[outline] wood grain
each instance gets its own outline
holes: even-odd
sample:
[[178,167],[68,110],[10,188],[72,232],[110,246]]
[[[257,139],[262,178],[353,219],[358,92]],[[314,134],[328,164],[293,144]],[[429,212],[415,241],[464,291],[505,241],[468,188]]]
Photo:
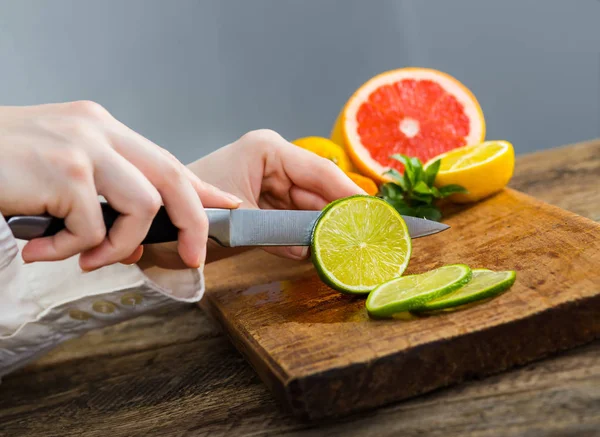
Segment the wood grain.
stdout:
[[539,199],[596,221],[600,221],[600,165],[600,139],[568,146],[562,147],[518,157],[515,173],[510,185],[515,188]]
[[[384,321],[369,319],[364,304],[364,298],[342,295],[323,284],[312,269],[298,280],[281,282],[274,276],[287,277],[287,268],[275,265],[269,255],[257,252],[211,264],[205,272],[215,283],[227,285],[207,290],[205,304],[223,325],[236,345],[249,360],[263,380],[294,414],[310,420],[342,415],[423,393],[470,378],[500,371],[600,337],[600,224],[508,189],[488,200],[456,210],[447,220],[452,230],[415,241],[408,273],[423,272],[446,264],[461,263],[498,270],[517,269],[518,279],[511,291],[489,302],[466,310],[433,317],[409,317],[405,320]],[[237,270],[235,286],[229,287],[226,281],[235,264]],[[257,274],[256,265],[270,265]],[[268,280],[277,282],[247,288]]]
[[[270,393],[216,325],[197,309],[185,306],[175,311],[138,318],[70,341],[26,368],[4,378],[0,388],[0,436],[7,436],[209,436],[398,436],[470,436],[474,437],[509,436],[597,436],[600,425],[600,341],[478,381],[470,381],[422,396],[338,420],[315,424],[300,422],[281,409]],[[597,195],[600,182],[600,144],[600,140],[518,158],[513,187],[564,208],[598,221],[600,206]],[[559,194],[565,185],[581,195],[576,198]],[[583,166],[587,169],[583,176],[572,170]]]

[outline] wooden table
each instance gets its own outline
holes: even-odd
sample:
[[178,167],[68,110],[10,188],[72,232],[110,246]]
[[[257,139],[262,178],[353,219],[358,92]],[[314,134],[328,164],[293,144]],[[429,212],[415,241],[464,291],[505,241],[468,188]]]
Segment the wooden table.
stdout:
[[[0,386],[0,435],[53,436],[237,436],[288,435],[317,436],[485,436],[600,435],[600,340],[579,348],[509,372],[452,387],[427,395],[334,422],[301,423],[282,410],[252,370],[214,323],[198,308],[185,306],[168,312],[144,317],[95,332],[67,343],[28,367],[6,377]],[[520,157],[511,187],[600,222],[600,139]]]

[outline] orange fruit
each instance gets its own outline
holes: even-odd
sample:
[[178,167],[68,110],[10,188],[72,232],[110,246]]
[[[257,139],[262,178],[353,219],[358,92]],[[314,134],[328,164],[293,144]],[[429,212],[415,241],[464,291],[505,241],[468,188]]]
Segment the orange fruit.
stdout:
[[340,167],[344,172],[352,170],[352,165],[344,149],[339,145],[326,138],[314,136],[309,137],[305,137],[294,140],[292,143],[300,147],[332,161]]
[[365,176],[352,172],[346,172],[346,175],[357,185],[364,190],[369,195],[373,196],[378,193],[378,188],[375,182],[371,179]]
[[331,133],[334,142],[341,142],[359,172],[381,183],[389,179],[382,174],[391,168],[403,171],[402,165],[389,157],[395,153],[401,153],[427,162],[433,157],[457,148],[483,142],[485,135],[485,120],[480,106],[473,94],[455,78],[437,70],[422,68],[403,68],[382,73],[363,84],[350,98],[342,110]]

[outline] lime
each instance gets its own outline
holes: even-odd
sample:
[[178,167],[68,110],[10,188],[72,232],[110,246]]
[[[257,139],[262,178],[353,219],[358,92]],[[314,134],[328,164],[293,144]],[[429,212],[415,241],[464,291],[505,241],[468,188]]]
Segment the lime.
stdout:
[[380,285],[370,293],[366,302],[366,307],[370,315],[381,317],[387,317],[397,313],[422,307],[424,303],[450,293],[468,283],[472,275],[471,269],[467,265],[461,264],[454,264],[441,267],[421,274],[398,277]]
[[411,253],[411,239],[405,222],[398,212],[384,200],[374,197],[359,195],[338,200],[326,207],[314,227],[311,249],[313,262],[321,279],[331,287],[342,292],[354,294],[367,293],[380,284],[401,275],[407,267]]
[[495,272],[485,269],[474,269],[472,273],[472,278],[470,282],[452,293],[437,299],[426,302],[419,308],[414,309],[415,312],[440,310],[459,306],[476,301],[493,297],[505,291],[512,286],[516,278],[516,271],[505,271]]

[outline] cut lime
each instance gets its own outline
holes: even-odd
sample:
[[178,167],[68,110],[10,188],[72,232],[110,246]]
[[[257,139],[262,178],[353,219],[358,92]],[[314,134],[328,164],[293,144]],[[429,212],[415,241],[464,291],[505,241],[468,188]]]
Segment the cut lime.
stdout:
[[421,274],[398,277],[380,285],[371,292],[366,302],[366,307],[370,315],[381,317],[387,317],[397,313],[411,310],[415,308],[422,307],[424,303],[450,293],[468,283],[472,276],[471,269],[466,265],[460,264],[446,266]]
[[440,310],[459,306],[476,301],[493,297],[505,291],[512,286],[516,278],[516,272],[512,271],[505,271],[495,272],[485,269],[474,269],[471,281],[454,292],[437,299],[424,303],[422,307],[414,309],[415,312]]
[[314,228],[312,242],[312,259],[321,279],[331,287],[342,292],[356,294],[367,293],[380,284],[403,274],[409,261],[411,250],[411,241],[406,223],[397,211],[385,201],[379,198],[361,195],[345,198],[332,203],[323,212]]

